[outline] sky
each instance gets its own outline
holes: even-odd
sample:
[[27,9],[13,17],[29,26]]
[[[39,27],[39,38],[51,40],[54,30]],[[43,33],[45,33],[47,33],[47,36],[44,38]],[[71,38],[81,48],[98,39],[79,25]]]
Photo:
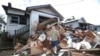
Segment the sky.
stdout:
[[[38,5],[45,4],[51,4],[57,11],[63,15],[65,19],[72,17],[70,16],[75,16],[76,19],[79,19],[80,17],[84,17],[87,22],[92,24],[99,25],[100,25],[100,21],[99,23],[100,19],[100,0],[1,0],[0,5],[5,5],[7,5],[9,1],[10,2],[12,3],[12,7],[13,7],[25,10],[27,8],[25,7]],[[4,14],[5,16],[5,13],[2,7],[3,6],[0,6],[0,14]]]

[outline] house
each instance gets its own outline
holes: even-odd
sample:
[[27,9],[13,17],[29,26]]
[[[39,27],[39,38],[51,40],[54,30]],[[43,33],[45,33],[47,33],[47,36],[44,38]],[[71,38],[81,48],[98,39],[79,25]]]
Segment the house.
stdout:
[[7,27],[6,31],[7,31],[9,35],[14,35],[15,34],[15,30],[17,30],[26,25],[27,25],[28,21],[27,23],[28,19],[28,18],[24,16],[25,12],[25,10],[18,9],[16,8],[12,8],[12,7],[9,3],[8,6],[2,5],[2,6],[5,11],[7,15],[7,23],[6,27]]
[[94,29],[94,31],[100,34],[100,25],[96,25]]
[[93,30],[94,29],[94,25],[86,22],[84,18],[82,17],[83,18],[73,20],[66,22],[62,23],[66,26],[64,27],[69,26],[71,26],[73,28],[79,27],[84,30],[89,29],[89,30]]
[[12,7],[10,2],[9,4],[8,2],[8,6],[2,5],[2,6],[4,9],[7,15],[7,31],[9,34],[10,35],[14,35],[15,33],[20,34],[24,32],[29,31],[29,35],[33,35],[35,32],[38,24],[48,19],[54,19],[58,21],[56,22],[58,22],[63,19],[63,16],[58,12],[49,4],[43,5],[31,6],[26,8],[26,10],[24,10]]
[[5,22],[3,19],[0,19],[0,32],[3,32],[4,31],[6,27],[6,23]]
[[63,24],[66,26],[72,26],[74,28],[79,27],[79,23],[86,23],[85,19],[83,18],[79,18],[81,19],[77,19],[71,20],[66,22],[66,19],[65,22]]

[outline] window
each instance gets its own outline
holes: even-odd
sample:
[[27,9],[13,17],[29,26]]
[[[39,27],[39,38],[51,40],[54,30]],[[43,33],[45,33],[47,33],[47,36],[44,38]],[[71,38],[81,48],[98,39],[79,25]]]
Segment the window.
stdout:
[[95,31],[97,31],[97,28],[94,28]]
[[18,23],[18,17],[16,16],[12,16],[11,19],[11,23]]
[[27,21],[25,17],[20,17],[20,22],[18,23],[22,24],[26,24],[26,20]]
[[43,22],[49,19],[53,19],[53,21],[57,22],[58,21],[57,18],[50,18],[42,16],[39,16],[39,23]]
[[49,18],[41,16],[39,16],[39,23],[40,23],[49,19]]
[[22,24],[26,24],[27,23],[27,19],[23,16],[12,16],[11,19],[11,23]]
[[83,30],[87,30],[87,26],[88,27],[85,23],[79,23],[79,27]]

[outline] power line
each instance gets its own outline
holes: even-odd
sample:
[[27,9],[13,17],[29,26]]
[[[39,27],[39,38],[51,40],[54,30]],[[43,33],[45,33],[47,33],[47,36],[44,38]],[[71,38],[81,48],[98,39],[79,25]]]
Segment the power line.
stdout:
[[[78,3],[83,1],[85,0],[79,0],[81,1],[76,1],[68,3],[58,4],[53,6],[62,6],[71,4]],[[39,3],[42,1],[38,0],[36,1]],[[44,4],[45,4],[45,3],[44,2]]]
[[78,3],[83,1],[85,0],[79,0],[81,1],[70,2],[72,3],[67,3],[55,5],[53,6],[62,6],[71,4]]

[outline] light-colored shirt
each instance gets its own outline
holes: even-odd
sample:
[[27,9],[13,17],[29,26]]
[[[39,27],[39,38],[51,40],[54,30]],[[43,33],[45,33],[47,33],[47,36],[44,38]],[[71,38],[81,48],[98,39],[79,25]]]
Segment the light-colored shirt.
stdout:
[[51,30],[49,33],[49,34],[51,41],[53,41],[58,40],[59,34],[60,33],[56,30]]

